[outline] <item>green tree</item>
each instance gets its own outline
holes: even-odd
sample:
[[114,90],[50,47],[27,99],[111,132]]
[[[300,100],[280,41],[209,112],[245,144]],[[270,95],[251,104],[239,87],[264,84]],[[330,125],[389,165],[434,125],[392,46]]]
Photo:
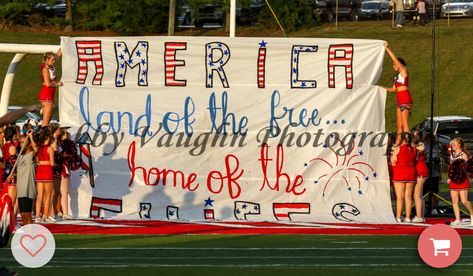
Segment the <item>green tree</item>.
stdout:
[[31,9],[32,1],[28,0],[0,0],[0,29],[3,29],[11,27],[16,24],[21,24],[26,22],[27,16]]
[[66,5],[66,8],[65,19],[67,22],[67,24],[64,30],[66,32],[72,32],[73,30],[72,11],[72,7],[71,0],[67,0],[65,1]]
[[[289,1],[285,0],[268,0],[280,23],[286,31],[293,31],[309,27],[320,23],[320,19],[316,7],[315,1],[311,0],[293,0]],[[267,7],[261,12],[260,19],[266,26],[277,27],[277,23],[269,8]]]
[[164,32],[167,30],[167,17],[170,3],[166,0],[134,0],[136,1],[122,0],[107,1],[97,0],[84,1],[77,2],[77,24],[81,29],[88,30],[111,30],[126,35],[136,35],[149,33]]

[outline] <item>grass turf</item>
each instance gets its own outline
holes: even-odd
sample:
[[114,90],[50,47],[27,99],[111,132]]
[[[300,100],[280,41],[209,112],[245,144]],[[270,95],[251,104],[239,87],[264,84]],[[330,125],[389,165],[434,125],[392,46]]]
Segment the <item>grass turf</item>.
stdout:
[[119,275],[209,275],[292,275],[296,274],[307,275],[322,275],[359,274],[378,275],[382,273],[386,275],[410,275],[416,273],[470,275],[473,271],[473,237],[462,237],[463,247],[462,255],[454,266],[444,269],[433,269],[424,264],[417,254],[417,236],[356,236],[310,235],[256,235],[252,236],[228,235],[132,236],[70,235],[55,235],[57,250],[54,257],[45,267],[37,269],[25,269],[15,262],[8,248],[0,250],[0,265],[20,271],[20,275]]

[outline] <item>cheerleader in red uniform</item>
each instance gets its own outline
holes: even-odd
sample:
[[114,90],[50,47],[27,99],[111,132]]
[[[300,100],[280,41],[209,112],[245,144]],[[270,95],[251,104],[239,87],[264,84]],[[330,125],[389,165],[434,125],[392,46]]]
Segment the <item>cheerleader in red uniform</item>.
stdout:
[[62,164],[63,168],[61,174],[61,186],[60,190],[61,196],[61,207],[63,211],[63,219],[66,220],[72,219],[72,217],[68,211],[69,205],[68,201],[69,197],[69,188],[70,178],[71,172],[79,169],[81,160],[77,152],[76,145],[70,138],[70,134],[65,129],[61,138],[61,149],[62,147],[61,156]]
[[429,177],[429,170],[426,164],[425,159],[425,146],[423,142],[422,143],[423,135],[420,130],[414,130],[414,144],[417,151],[416,166],[417,175],[417,179],[416,184],[414,190],[414,199],[416,212],[416,216],[413,218],[412,222],[417,223],[421,223],[425,221],[423,214],[424,206],[424,202],[422,197],[423,193],[423,188],[427,178]]
[[[397,133],[408,132],[410,131],[408,123],[409,116],[413,105],[413,101],[409,90],[408,89],[408,81],[409,77],[408,72],[406,68],[406,62],[401,58],[397,58],[389,47],[387,42],[385,42],[385,48],[387,52],[391,58],[393,62],[393,70],[399,73],[394,79],[393,86],[389,88],[385,87],[388,92],[392,92],[396,93],[397,101]],[[399,144],[401,142],[399,140],[400,136],[398,136],[395,144]]]
[[18,208],[16,204],[17,191],[16,188],[16,173],[11,171],[12,170],[17,159],[17,148],[14,144],[14,141],[17,134],[17,130],[15,126],[10,126],[5,129],[4,133],[5,137],[5,143],[1,148],[3,156],[5,163],[5,168],[4,179],[1,180],[5,182],[4,186],[8,186],[8,194],[12,200],[12,205],[15,215],[17,214]]
[[[5,163],[3,158],[3,154],[0,150],[1,155],[0,160],[0,192],[3,188],[3,180],[5,176]],[[4,139],[4,128],[2,127],[0,127],[0,149],[3,145]]]
[[412,141],[412,137],[410,133],[404,131],[400,136],[401,145],[394,149],[392,158],[393,170],[393,176],[394,188],[396,196],[396,219],[398,223],[402,222],[401,218],[404,202],[406,215],[405,222],[411,222],[410,218],[412,206],[412,197],[414,186],[416,182],[416,169],[415,165],[416,157],[416,149],[411,145]]
[[451,162],[448,168],[448,172],[451,198],[452,198],[452,203],[455,216],[455,221],[450,224],[453,225],[460,225],[460,219],[459,198],[464,206],[468,209],[471,217],[471,225],[473,225],[473,209],[472,205],[468,199],[468,191],[470,187],[469,179],[465,170],[465,165],[466,161],[470,158],[470,153],[466,149],[464,142],[461,138],[457,137],[457,138],[452,139],[451,143],[452,151],[452,155],[450,158]]
[[54,65],[57,57],[61,56],[62,53],[60,49],[57,54],[50,52],[46,52],[43,57],[43,61],[41,67],[41,73],[43,84],[38,97],[38,101],[41,103],[43,116],[42,125],[44,127],[48,126],[51,119],[54,106],[54,100],[56,88],[62,85],[62,81],[56,81],[56,71]]
[[[37,163],[36,174],[37,193],[36,200],[36,215],[35,222],[38,223],[44,221],[51,223],[55,221],[53,217],[48,217],[50,213],[51,203],[51,198],[53,190],[53,177],[54,155],[54,149],[50,148],[51,134],[49,129],[43,129],[40,134],[39,141],[38,164]],[[43,204],[43,218],[40,218],[41,208]]]
[[393,170],[392,157],[391,159],[393,152],[394,140],[396,139],[394,134],[390,133],[388,135],[387,149],[386,153],[388,166],[388,169],[390,184],[393,185],[393,174],[394,174]]

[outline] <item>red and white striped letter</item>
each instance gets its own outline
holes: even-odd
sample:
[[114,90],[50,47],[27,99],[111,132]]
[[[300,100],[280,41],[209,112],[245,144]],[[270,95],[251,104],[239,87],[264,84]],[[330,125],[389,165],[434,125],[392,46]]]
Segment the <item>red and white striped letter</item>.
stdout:
[[165,51],[164,55],[165,65],[165,86],[186,86],[186,80],[175,80],[176,74],[176,67],[181,66],[185,66],[185,60],[176,60],[176,52],[180,50],[187,50],[187,42],[165,42]]
[[88,73],[88,62],[94,63],[95,69],[95,75],[92,82],[93,85],[101,85],[102,80],[103,76],[103,62],[101,50],[101,41],[76,41],[76,48],[78,56],[78,72],[76,80],[76,83],[83,84],[85,83]]
[[340,44],[338,45],[330,45],[329,50],[328,68],[329,72],[328,76],[329,84],[329,88],[335,88],[335,67],[344,67],[345,71],[346,89],[352,89],[353,85],[353,51],[354,49],[353,44]]

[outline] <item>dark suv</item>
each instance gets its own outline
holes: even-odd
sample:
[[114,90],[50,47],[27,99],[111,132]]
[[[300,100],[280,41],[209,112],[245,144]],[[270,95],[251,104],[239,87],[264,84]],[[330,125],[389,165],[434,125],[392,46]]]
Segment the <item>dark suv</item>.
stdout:
[[388,1],[384,1],[368,0],[370,1],[365,1],[361,3],[361,7],[359,15],[360,19],[376,19],[374,20],[389,19],[390,17],[390,4]]
[[[348,19],[354,21],[358,21],[361,4],[361,0],[338,0],[338,17]],[[318,9],[322,19],[329,22],[333,22],[335,19],[337,11],[337,0],[314,0],[317,8]]]
[[[461,137],[465,143],[466,147],[468,151],[473,152],[473,118],[462,116],[442,116],[438,117],[433,117],[434,128],[433,134],[435,135],[441,149],[441,156],[442,166],[446,167],[449,163],[448,147],[452,139],[456,137]],[[429,116],[422,122],[417,127],[425,133],[430,127],[431,121]]]

